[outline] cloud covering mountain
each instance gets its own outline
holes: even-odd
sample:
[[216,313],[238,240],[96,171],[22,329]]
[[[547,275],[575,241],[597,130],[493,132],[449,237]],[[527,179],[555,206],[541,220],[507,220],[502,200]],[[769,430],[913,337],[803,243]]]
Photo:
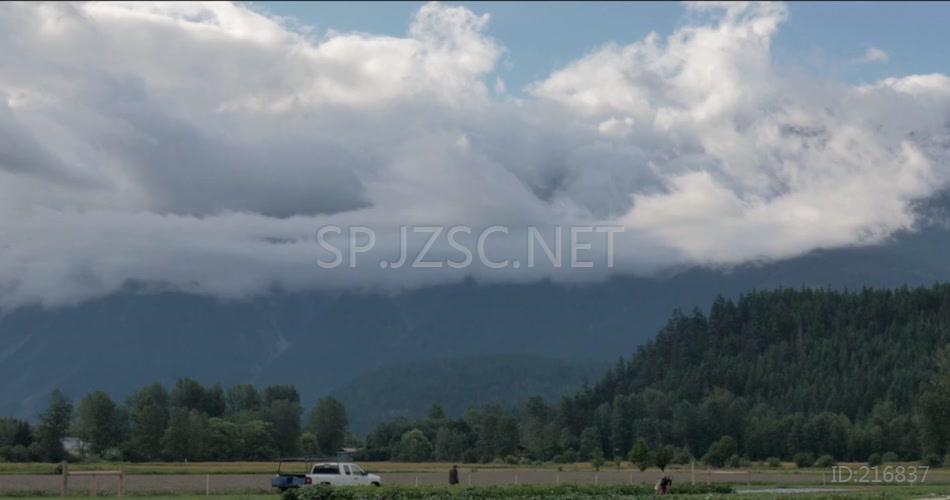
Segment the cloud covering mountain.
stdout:
[[[67,304],[111,293],[131,281],[221,297],[241,297],[279,288],[401,287],[446,282],[472,275],[484,281],[597,279],[614,272],[646,274],[675,265],[719,265],[793,257],[814,249],[876,243],[916,225],[914,203],[945,189],[950,173],[950,77],[941,74],[900,75],[862,86],[830,80],[773,64],[769,46],[789,14],[782,4],[687,4],[689,21],[665,38],[654,33],[630,45],[606,44],[519,92],[507,92],[496,74],[505,46],[485,33],[491,18],[459,6],[422,5],[403,37],[334,32],[319,37],[243,4],[88,4],[0,5],[0,307]],[[374,227],[387,250],[400,225],[619,225],[614,269],[381,269],[370,254],[361,268],[319,269],[315,231],[326,224]],[[519,248],[521,234],[498,235],[499,245]],[[438,244],[435,256],[450,251]]]

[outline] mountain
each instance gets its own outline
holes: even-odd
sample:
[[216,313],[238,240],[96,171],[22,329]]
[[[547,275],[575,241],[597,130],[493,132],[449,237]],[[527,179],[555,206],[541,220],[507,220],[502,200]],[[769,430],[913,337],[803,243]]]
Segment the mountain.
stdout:
[[51,309],[35,306],[12,310],[0,317],[0,414],[33,418],[45,404],[45,396],[57,386],[73,397],[101,388],[118,398],[150,382],[172,383],[175,378],[189,376],[206,383],[295,383],[307,403],[374,369],[426,360],[454,359],[503,354],[528,354],[577,362],[615,359],[655,336],[674,308],[706,307],[716,296],[735,297],[747,290],[807,286],[856,289],[865,286],[885,287],[926,284],[950,279],[950,261],[944,256],[950,244],[950,231],[936,225],[917,232],[902,234],[884,245],[816,251],[801,257],[778,262],[749,264],[729,269],[691,268],[651,277],[616,276],[604,282],[572,285],[544,281],[528,284],[480,284],[470,281],[411,290],[396,295],[368,292],[320,292],[290,293],[276,290],[267,295],[234,302],[131,285],[119,293],[67,307]]
[[433,404],[439,404],[448,416],[457,417],[470,407],[488,404],[499,404],[509,408],[518,405],[529,397],[540,396],[550,401],[581,389],[584,383],[601,377],[606,367],[604,363],[573,363],[530,355],[496,355],[447,360],[427,360],[378,369],[357,377],[333,392],[333,396],[343,403],[348,412],[351,430],[358,434],[363,434],[382,421],[400,417],[415,419],[423,417]]

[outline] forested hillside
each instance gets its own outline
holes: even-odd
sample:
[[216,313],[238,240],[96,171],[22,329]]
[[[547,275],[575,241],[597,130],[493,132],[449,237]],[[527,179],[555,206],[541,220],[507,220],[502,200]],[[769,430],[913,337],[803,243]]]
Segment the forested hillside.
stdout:
[[868,290],[852,293],[817,290],[783,290],[749,293],[734,301],[718,299],[709,312],[675,313],[655,339],[640,348],[629,361],[621,360],[600,382],[553,407],[538,399],[531,400],[515,415],[481,409],[463,420],[437,425],[430,421],[390,423],[370,435],[366,444],[392,456],[407,455],[403,448],[404,433],[418,427],[427,435],[435,458],[456,459],[445,444],[460,442],[458,458],[485,460],[522,452],[534,460],[566,460],[635,455],[650,456],[643,447],[682,457],[692,454],[718,465],[743,457],[757,461],[768,457],[799,458],[802,462],[827,454],[834,459],[865,460],[873,454],[893,453],[905,459],[916,459],[927,453],[942,459],[947,450],[948,406],[947,373],[927,385],[935,370],[938,352],[950,341],[950,285],[924,289]]

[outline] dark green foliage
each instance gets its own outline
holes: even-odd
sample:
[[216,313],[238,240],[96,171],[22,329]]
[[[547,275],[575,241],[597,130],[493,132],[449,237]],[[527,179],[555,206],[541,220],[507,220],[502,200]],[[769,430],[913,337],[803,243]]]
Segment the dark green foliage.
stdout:
[[665,471],[666,466],[672,462],[675,452],[674,447],[670,445],[665,445],[658,448],[657,449],[654,454],[654,463],[661,471]]
[[324,397],[319,400],[313,409],[308,419],[307,431],[315,436],[316,441],[319,452],[328,455],[336,454],[343,445],[346,435],[348,420],[345,408],[339,401],[332,397]]
[[937,357],[937,366],[936,371],[925,386],[920,399],[920,423],[923,446],[926,453],[933,453],[941,457],[950,452],[950,346],[946,346]]
[[703,458],[704,462],[714,467],[722,467],[726,465],[730,458],[737,455],[738,447],[735,439],[730,436],[722,436],[719,440],[711,445],[708,451]]
[[432,447],[430,442],[423,432],[418,429],[413,429],[403,434],[401,438],[397,458],[402,461],[411,462],[422,462],[431,460],[432,452]]
[[629,454],[629,460],[638,467],[640,471],[646,470],[652,463],[650,449],[643,438],[638,438],[635,444]]
[[63,447],[62,440],[67,434],[72,419],[73,407],[71,403],[57,388],[50,394],[48,407],[41,415],[36,434],[37,451],[42,461],[57,462],[66,458],[65,451]]
[[[468,500],[481,500],[510,498],[524,500],[561,499],[586,500],[590,499],[653,496],[654,492],[652,485],[606,485],[602,486],[582,485],[512,485],[506,486],[456,487],[415,487],[395,486],[335,488],[323,486],[310,487],[297,490],[288,490],[282,495],[283,500],[426,500],[452,498]],[[727,495],[735,492],[731,487],[724,485],[702,485],[674,484],[672,492],[676,494],[707,494]]]
[[812,467],[814,465],[815,459],[814,455],[809,452],[797,452],[793,457],[793,461],[797,467],[802,468]]
[[935,453],[928,453],[922,458],[921,463],[928,466],[935,467],[939,467],[943,465],[943,460],[940,456]]
[[836,463],[834,459],[831,455],[822,455],[815,460],[814,465],[816,467],[827,468],[835,465]]
[[881,454],[877,453],[872,453],[867,460],[867,464],[870,466],[879,466],[883,464],[883,459]]
[[77,426],[79,437],[88,444],[92,453],[100,455],[106,450],[119,445],[125,437],[124,423],[117,406],[104,391],[96,391],[84,397],[80,402],[78,408],[78,419]]

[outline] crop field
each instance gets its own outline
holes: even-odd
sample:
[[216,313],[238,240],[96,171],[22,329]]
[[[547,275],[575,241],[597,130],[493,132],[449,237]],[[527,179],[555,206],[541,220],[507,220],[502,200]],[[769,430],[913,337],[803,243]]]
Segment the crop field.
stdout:
[[[907,498],[939,498],[950,494],[950,469],[933,469],[923,483],[832,483],[829,469],[798,469],[789,463],[776,468],[755,466],[742,470],[710,470],[685,466],[667,468],[665,473],[673,478],[674,488],[708,484],[730,485],[745,498],[774,498],[779,495],[807,498],[844,497]],[[240,462],[236,463],[151,463],[129,464],[105,463],[70,464],[70,472],[121,469],[125,471],[125,491],[127,495],[160,498],[165,495],[180,499],[193,495],[235,498],[278,498],[268,484],[278,465],[271,462]],[[626,464],[617,467],[605,467],[598,471],[588,464],[519,466],[497,465],[464,465],[460,467],[461,488],[545,486],[554,488],[575,486],[608,488],[623,485],[651,485],[663,474],[655,468],[642,472]],[[55,464],[22,464],[0,463],[0,497],[53,496],[60,492],[62,478]],[[423,490],[446,485],[448,463],[401,463],[362,463],[370,471],[381,475],[386,486],[403,487],[406,492],[417,487]],[[69,494],[90,496],[115,495],[118,491],[118,477],[81,475],[68,478]],[[284,464],[285,472],[303,468],[302,464]],[[863,464],[849,464],[855,469]]]

